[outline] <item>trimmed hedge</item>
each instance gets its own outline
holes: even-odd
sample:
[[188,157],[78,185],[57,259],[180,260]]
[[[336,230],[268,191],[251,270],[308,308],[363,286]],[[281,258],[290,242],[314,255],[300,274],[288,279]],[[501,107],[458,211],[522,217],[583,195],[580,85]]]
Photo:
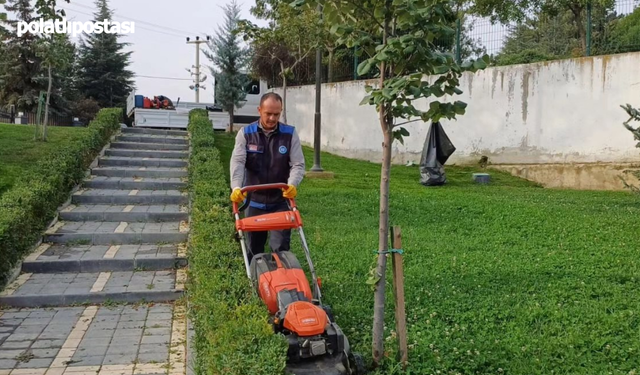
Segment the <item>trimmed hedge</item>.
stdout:
[[285,370],[287,345],[282,335],[274,335],[272,327],[268,324],[268,311],[254,293],[246,274],[240,244],[235,240],[234,221],[229,198],[230,191],[220,159],[219,150],[214,147],[214,133],[206,111],[195,109],[190,112],[189,128],[192,144],[189,172],[189,182],[192,205],[191,212],[191,235],[189,247],[189,270],[188,297],[195,330],[196,374],[218,374],[233,375],[237,374],[266,375],[283,374]]
[[34,170],[21,176],[10,190],[6,191],[0,199],[0,286],[6,283],[9,272],[17,263],[28,252],[41,236],[47,225],[54,217],[59,206],[66,201],[72,188],[83,180],[86,170],[113,134],[119,129],[122,109],[103,109],[89,125],[86,134],[77,142],[65,149],[60,150],[50,158],[39,161]]

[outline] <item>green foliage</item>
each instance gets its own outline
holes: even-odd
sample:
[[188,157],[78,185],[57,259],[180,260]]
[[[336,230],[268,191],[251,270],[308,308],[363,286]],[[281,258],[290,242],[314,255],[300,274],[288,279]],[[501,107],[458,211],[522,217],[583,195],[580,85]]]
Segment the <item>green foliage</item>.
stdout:
[[[489,171],[493,182],[488,186],[476,185],[470,176],[480,167],[447,167],[447,187],[427,188],[420,185],[418,168],[398,165],[391,169],[390,222],[402,227],[409,354],[408,374],[518,374],[633,374],[639,371],[640,290],[637,224],[640,207],[636,197],[625,192],[583,191],[544,189],[530,182],[493,170]],[[322,153],[323,168],[336,172],[335,180],[305,179],[299,189],[297,203],[305,221],[305,232],[318,274],[323,280],[323,302],[331,305],[337,320],[355,350],[370,360],[373,294],[366,282],[378,240],[376,225],[380,164],[353,160]],[[385,337],[386,362],[378,374],[402,374],[397,369],[393,297],[389,269]],[[225,135],[215,139],[223,155],[230,155],[234,138]],[[291,247],[299,257],[303,256],[298,239],[293,235]],[[313,163],[313,149],[304,148],[307,163]]]
[[[119,37],[116,33],[89,34],[86,38],[81,39],[79,50],[79,89],[83,97],[96,100],[102,108],[107,107],[124,107],[128,96],[134,87],[133,74],[128,68],[132,51],[123,52],[123,48],[130,44],[117,41]],[[96,6],[97,10],[94,16],[94,22],[99,22],[105,20],[112,20],[112,12],[108,7],[107,0],[96,0]]]
[[233,124],[233,117],[234,109],[242,107],[246,94],[245,88],[248,84],[249,80],[243,71],[247,65],[248,59],[248,49],[240,47],[237,32],[237,25],[239,21],[239,15],[241,10],[238,4],[234,0],[224,8],[225,16],[225,23],[211,39],[208,44],[210,51],[205,50],[204,54],[216,67],[210,67],[211,72],[215,78],[215,95],[216,103],[220,104],[222,108],[230,114],[230,131]]
[[472,0],[474,1],[466,0],[464,1],[471,4],[470,11],[478,15],[490,17],[492,21],[498,21],[504,23],[508,23],[511,21],[523,21],[532,13],[537,13],[541,11],[548,15],[556,15],[570,9],[580,15],[585,10],[589,2],[595,7],[604,7],[609,8],[613,6],[616,0]]
[[620,53],[640,51],[640,7],[635,9],[635,11],[624,17],[613,21],[610,26],[610,34],[608,39],[609,49],[612,53]]
[[5,9],[13,14],[15,18],[7,21],[6,25],[0,24],[4,36],[2,56],[0,58],[0,106],[7,108],[11,105],[15,105],[17,111],[33,111],[37,106],[40,91],[46,91],[47,87],[46,82],[42,75],[42,62],[37,53],[38,36],[28,32],[19,37],[17,33],[17,23],[21,21],[29,23],[35,20],[34,8],[29,0],[9,0]]
[[634,136],[634,140],[639,141],[636,145],[637,148],[640,148],[640,128],[633,128],[630,124],[631,121],[640,121],[640,109],[633,108],[630,104],[626,104],[626,106],[621,106],[629,116],[629,119],[623,123],[624,127],[631,132]]
[[230,189],[225,178],[225,167],[221,164],[219,151],[215,146],[214,134],[205,110],[195,109],[190,112],[189,129],[191,136],[192,148],[189,171],[189,189],[192,203],[191,236],[189,244],[189,278],[188,293],[195,331],[196,374],[260,375],[283,374],[286,361],[287,344],[282,336],[276,336],[268,322],[268,312],[256,295],[245,272],[243,259],[239,244],[235,241],[233,216],[229,204]]
[[6,281],[7,273],[30,249],[41,235],[47,224],[54,216],[58,207],[67,199],[71,189],[83,180],[86,169],[115,132],[119,129],[120,119],[123,113],[118,109],[103,109],[78,141],[42,160],[30,171],[25,173],[15,182],[14,186],[0,197],[0,259],[0,285]]

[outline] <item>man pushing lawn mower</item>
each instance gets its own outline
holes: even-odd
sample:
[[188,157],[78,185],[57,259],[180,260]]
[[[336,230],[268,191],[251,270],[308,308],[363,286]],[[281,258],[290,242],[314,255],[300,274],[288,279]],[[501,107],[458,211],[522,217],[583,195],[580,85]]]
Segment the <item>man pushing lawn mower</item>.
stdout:
[[[276,93],[268,93],[262,97],[259,108],[260,120],[243,128],[237,135],[230,166],[233,210],[236,221],[235,225],[242,248],[246,271],[258,295],[267,307],[274,332],[285,336],[289,345],[287,353],[287,369],[289,374],[302,375],[359,375],[365,373],[361,357],[351,352],[349,341],[335,321],[328,306],[322,304],[320,284],[315,272],[306,240],[304,236],[302,219],[295,202],[296,190],[304,175],[305,162],[299,139],[294,127],[278,122],[282,107],[282,99]],[[299,261],[290,249],[291,229],[298,230],[311,275],[312,289]],[[269,232],[271,252],[265,253],[264,248]],[[240,218],[240,212],[246,209],[245,218]],[[244,243],[247,234],[248,244]]]
[[[279,122],[282,109],[282,98],[276,93],[268,93],[262,96],[258,110],[260,116],[259,120],[243,128],[238,132],[232,155],[230,168],[232,193],[231,200],[241,204],[248,196],[240,191],[243,186],[277,183],[284,183],[288,185],[285,191],[272,190],[253,191],[246,213],[248,217],[289,210],[285,198],[295,198],[297,194],[297,187],[302,180],[305,172],[305,161],[299,137],[294,127]],[[290,230],[271,231],[270,246],[272,251],[290,251]],[[255,254],[263,253],[268,232],[252,232],[248,234],[249,262]]]

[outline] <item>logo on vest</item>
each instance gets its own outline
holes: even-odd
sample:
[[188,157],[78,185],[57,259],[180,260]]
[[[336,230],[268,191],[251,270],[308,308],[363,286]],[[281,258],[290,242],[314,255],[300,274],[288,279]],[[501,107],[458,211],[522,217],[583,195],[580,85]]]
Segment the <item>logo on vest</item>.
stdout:
[[282,154],[286,154],[287,150],[287,147],[285,146],[280,146],[279,148],[279,152]]

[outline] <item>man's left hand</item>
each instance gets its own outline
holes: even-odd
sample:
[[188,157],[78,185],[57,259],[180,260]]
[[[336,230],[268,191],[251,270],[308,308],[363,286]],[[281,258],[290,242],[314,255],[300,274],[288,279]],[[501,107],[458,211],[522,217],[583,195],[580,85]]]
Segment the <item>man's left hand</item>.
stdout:
[[283,196],[288,199],[292,199],[296,197],[297,193],[297,190],[295,186],[293,185],[288,185],[288,187],[287,189],[283,189]]

